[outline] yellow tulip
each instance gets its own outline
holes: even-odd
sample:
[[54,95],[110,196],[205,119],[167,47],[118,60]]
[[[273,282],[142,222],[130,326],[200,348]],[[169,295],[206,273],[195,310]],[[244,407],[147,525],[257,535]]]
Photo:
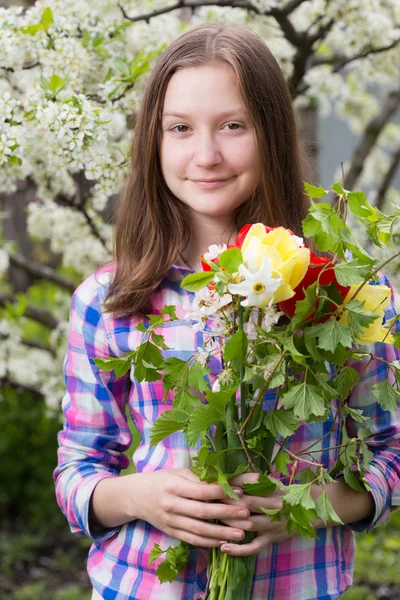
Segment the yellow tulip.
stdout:
[[[388,286],[382,285],[376,285],[366,284],[360,291],[354,299],[364,303],[363,310],[374,313],[378,316],[367,328],[365,328],[363,333],[357,335],[357,343],[362,344],[373,344],[378,342],[382,342],[390,344],[394,342],[394,338],[382,324],[382,320],[384,315],[384,310],[390,301],[391,295],[391,290]],[[351,286],[349,291],[344,300],[344,304],[348,303],[355,292],[359,288],[360,284],[356,284]],[[348,324],[347,316],[345,311],[340,320],[343,324]]]
[[294,290],[304,277],[310,263],[310,252],[308,248],[299,246],[298,241],[300,239],[290,234],[288,230],[282,227],[276,227],[267,233],[263,224],[257,223],[250,228],[246,236],[241,249],[245,266],[252,272],[257,272],[261,267],[264,259],[267,258],[271,261],[272,276],[282,279],[282,283],[275,292],[273,297],[274,303],[286,300],[294,296]]

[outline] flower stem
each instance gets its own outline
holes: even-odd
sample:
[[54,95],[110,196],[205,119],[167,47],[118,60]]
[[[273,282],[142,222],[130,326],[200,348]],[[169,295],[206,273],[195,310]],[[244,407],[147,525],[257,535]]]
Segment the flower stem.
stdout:
[[218,597],[218,600],[225,600],[225,589],[227,581],[228,576],[229,564],[228,566],[229,555],[225,553],[224,553],[221,566],[222,580]]
[[[241,412],[240,417],[243,422],[247,417],[247,410],[248,408],[246,400],[246,386],[244,382],[245,369],[244,366],[240,369],[240,400]],[[239,330],[243,331],[244,319],[244,308],[239,303]]]

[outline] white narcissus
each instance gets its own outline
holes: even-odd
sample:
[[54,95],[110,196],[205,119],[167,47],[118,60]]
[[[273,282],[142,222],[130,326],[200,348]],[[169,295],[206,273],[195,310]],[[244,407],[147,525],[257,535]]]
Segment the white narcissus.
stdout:
[[241,302],[242,307],[253,306],[267,306],[273,298],[276,291],[280,286],[282,281],[280,277],[273,276],[271,268],[271,263],[268,258],[264,258],[259,269],[254,272],[246,268],[244,264],[239,265],[238,269],[244,279],[239,283],[234,283],[228,284],[228,291],[232,294],[237,294],[247,298]]

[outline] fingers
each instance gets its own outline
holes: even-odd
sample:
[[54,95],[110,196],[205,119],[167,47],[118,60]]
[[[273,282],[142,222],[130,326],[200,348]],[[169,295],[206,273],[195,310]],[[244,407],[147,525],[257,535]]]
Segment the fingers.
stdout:
[[246,544],[225,544],[221,545],[221,551],[233,556],[247,556],[259,553],[264,546],[271,542],[269,533],[264,533],[266,534],[261,534],[254,538],[250,543]]
[[246,519],[250,516],[250,512],[245,506],[237,505],[229,506],[224,503],[211,503],[201,502],[180,497],[168,496],[162,499],[161,504],[162,509],[167,513],[172,513],[207,520],[216,519],[220,520],[231,519]]
[[170,530],[178,530],[202,538],[212,538],[215,542],[228,541],[241,541],[244,537],[244,531],[241,529],[231,527],[199,520],[179,515],[171,515],[169,526],[166,528],[166,532],[171,535]]
[[182,497],[205,501],[208,500],[225,500],[227,497],[219,484],[209,484],[205,482],[195,481],[191,481],[184,476],[177,478],[173,478],[166,487],[166,491],[172,494]]
[[274,529],[276,524],[271,522],[267,517],[262,515],[258,516],[252,515],[250,518],[242,520],[230,519],[223,519],[223,524],[224,523],[230,527],[247,531],[260,532],[269,530]]
[[229,480],[229,483],[233,486],[235,486],[242,487],[243,483],[253,483],[258,482],[259,477],[259,473],[245,473],[247,474],[243,474],[236,476]]
[[250,496],[245,494],[241,497],[240,501],[235,501],[230,499],[224,500],[224,504],[240,506],[248,509],[252,513],[258,513],[262,514],[261,507],[265,509],[277,509],[282,507],[282,499],[281,495],[271,495],[263,497],[254,496]]

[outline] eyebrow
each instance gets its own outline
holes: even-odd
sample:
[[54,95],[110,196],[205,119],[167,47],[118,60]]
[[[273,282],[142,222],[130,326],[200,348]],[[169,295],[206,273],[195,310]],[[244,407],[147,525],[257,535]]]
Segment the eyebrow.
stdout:
[[[240,107],[238,108],[229,110],[219,114],[218,117],[220,118],[224,118],[235,115],[240,114],[247,114],[247,110],[244,108]],[[182,118],[186,118],[191,115],[189,115],[182,113],[173,113],[165,112],[162,116],[163,118],[168,116]]]

